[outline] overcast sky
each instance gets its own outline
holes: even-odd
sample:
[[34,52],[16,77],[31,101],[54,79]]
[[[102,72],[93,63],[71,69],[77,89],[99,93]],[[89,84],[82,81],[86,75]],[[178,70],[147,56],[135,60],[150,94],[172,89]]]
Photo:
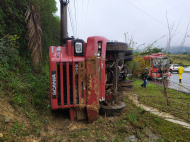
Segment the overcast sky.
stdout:
[[[125,38],[124,33],[127,33],[127,37],[133,36],[133,41],[137,42],[136,47],[141,44],[147,45],[152,43],[157,40],[156,46],[165,48],[166,46],[168,34],[168,27],[166,16],[166,11],[168,19],[170,25],[174,24],[174,29],[177,28],[178,34],[173,37],[171,44],[172,46],[176,46],[180,45],[184,37],[188,24],[190,21],[190,10],[189,8],[190,4],[190,0],[116,0],[70,0],[70,3],[68,5],[68,30],[69,36],[75,35],[74,37],[80,38],[86,41],[89,36],[94,36],[96,35],[103,36],[110,40],[116,40],[121,42],[125,42]],[[60,4],[59,0],[56,0],[57,4],[58,11],[56,13],[57,16],[60,16]],[[187,36],[185,46],[190,46],[190,37]],[[159,38],[164,37],[161,39]],[[140,47],[143,48],[144,46]]]

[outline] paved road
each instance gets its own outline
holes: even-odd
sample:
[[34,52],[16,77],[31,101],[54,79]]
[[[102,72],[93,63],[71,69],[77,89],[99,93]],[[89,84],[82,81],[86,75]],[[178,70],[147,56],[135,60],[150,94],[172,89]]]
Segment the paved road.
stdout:
[[[182,83],[179,83],[179,77],[177,73],[172,73],[171,77],[169,77],[169,80],[168,87],[176,90],[181,91],[188,93],[190,93],[190,73],[183,73],[182,76]],[[150,80],[147,82],[152,83],[158,85],[162,85],[162,81],[161,80],[153,81],[155,80]]]
[[177,90],[188,92],[190,92],[190,73],[183,73],[182,76],[182,82],[180,85],[179,81],[179,77],[177,73],[172,73],[171,77],[169,79],[169,83],[170,81],[169,86],[170,87]]

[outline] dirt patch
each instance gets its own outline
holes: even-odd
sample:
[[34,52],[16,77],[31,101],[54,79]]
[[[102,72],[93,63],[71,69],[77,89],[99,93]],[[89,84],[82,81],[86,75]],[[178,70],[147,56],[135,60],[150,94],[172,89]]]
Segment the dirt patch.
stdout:
[[27,123],[30,121],[26,116],[21,113],[22,112],[18,110],[14,110],[16,109],[6,101],[4,100],[3,99],[0,103],[0,109],[1,113],[0,115],[3,116],[6,123],[15,123],[13,122],[23,123],[26,125],[24,126],[28,126],[31,124]]

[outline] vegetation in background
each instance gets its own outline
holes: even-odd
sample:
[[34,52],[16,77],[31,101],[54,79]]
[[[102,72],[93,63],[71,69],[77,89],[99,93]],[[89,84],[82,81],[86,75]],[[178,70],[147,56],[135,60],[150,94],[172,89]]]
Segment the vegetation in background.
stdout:
[[170,55],[172,63],[173,64],[181,64],[185,67],[186,66],[190,66],[190,54],[186,55]]
[[[42,63],[43,65],[43,61],[48,59],[48,54],[49,46],[53,45],[58,46],[60,43],[60,22],[59,18],[53,15],[57,10],[55,0],[39,0],[41,1],[35,0],[2,0],[4,1],[0,1],[0,39],[1,39],[7,36],[12,36],[16,35],[20,38],[17,39],[17,46],[19,53],[24,60],[29,60],[26,62],[30,62],[32,63],[30,56],[34,52],[30,52],[28,46],[29,44],[28,37],[30,37],[28,33],[28,26],[27,26],[31,21],[26,20],[26,19],[25,15],[27,11],[32,12],[30,8],[29,3],[31,3],[34,7],[39,5],[40,9],[39,13],[40,17],[39,22],[40,27],[37,27],[42,29],[42,36],[41,34],[42,42],[42,52],[43,56]],[[32,47],[29,48],[33,48],[33,45]],[[30,13],[33,14],[35,13]],[[33,41],[32,37],[31,38]]]

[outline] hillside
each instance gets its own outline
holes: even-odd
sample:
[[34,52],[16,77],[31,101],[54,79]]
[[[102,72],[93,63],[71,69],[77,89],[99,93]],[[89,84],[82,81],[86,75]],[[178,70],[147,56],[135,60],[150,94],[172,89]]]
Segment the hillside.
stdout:
[[190,47],[185,46],[183,47],[177,46],[175,47],[171,47],[169,52],[172,54],[176,55],[177,54],[182,54],[186,52],[188,54],[190,54]]
[[172,64],[181,64],[182,62],[183,66],[190,66],[190,54],[184,55],[173,55],[169,54],[171,55],[167,55],[171,58]]

